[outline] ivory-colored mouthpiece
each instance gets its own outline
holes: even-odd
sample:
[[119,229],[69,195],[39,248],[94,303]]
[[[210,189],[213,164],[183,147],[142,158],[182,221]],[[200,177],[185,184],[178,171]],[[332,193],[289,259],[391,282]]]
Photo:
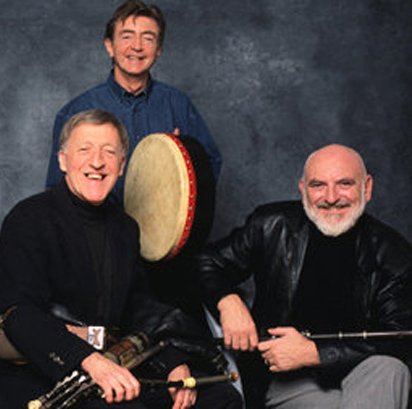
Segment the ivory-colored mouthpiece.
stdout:
[[28,409],[41,409],[42,405],[41,401],[39,400],[33,400],[29,402],[27,406]]

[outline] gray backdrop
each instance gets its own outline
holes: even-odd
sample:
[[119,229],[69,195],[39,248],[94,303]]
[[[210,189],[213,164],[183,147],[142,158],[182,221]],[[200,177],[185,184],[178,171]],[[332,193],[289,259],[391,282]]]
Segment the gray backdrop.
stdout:
[[[374,199],[368,210],[400,231],[412,241],[411,190],[412,174],[410,129],[412,125],[411,0],[158,0],[157,4],[164,10],[168,23],[164,53],[154,69],[154,76],[174,85],[188,94],[204,117],[223,154],[224,163],[218,189],[217,210],[212,238],[223,235],[259,203],[298,197],[297,183],[304,159],[310,151],[330,142],[345,143],[359,150],[375,180]],[[56,111],[70,99],[90,87],[106,79],[111,66],[102,44],[103,26],[120,1],[108,0],[28,0],[12,1],[0,0],[0,41],[1,47],[0,76],[0,222],[17,201],[43,189],[50,147],[52,127]]]

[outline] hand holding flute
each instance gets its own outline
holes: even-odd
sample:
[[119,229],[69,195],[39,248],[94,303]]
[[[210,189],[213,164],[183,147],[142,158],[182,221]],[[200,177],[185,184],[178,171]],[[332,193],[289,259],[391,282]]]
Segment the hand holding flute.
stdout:
[[317,348],[314,342],[303,335],[294,328],[290,327],[278,327],[280,328],[269,329],[268,332],[273,338],[266,341],[259,342],[258,348],[265,363],[271,372],[278,372],[289,371],[305,367],[315,366],[320,364],[320,360]]
[[218,306],[224,337],[224,345],[228,348],[235,350],[248,351],[259,350],[265,363],[271,372],[281,372],[296,369],[307,366],[317,365],[319,362],[319,357],[316,346],[314,342],[305,337],[293,328],[281,328],[269,330],[269,335],[274,338],[269,338],[263,342],[259,342],[255,324],[247,307],[237,294],[230,294],[219,301]]

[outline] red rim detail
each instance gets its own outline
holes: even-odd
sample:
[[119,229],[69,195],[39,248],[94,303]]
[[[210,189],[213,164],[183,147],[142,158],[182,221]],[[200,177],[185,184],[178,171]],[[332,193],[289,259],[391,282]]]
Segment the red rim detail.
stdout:
[[179,149],[183,157],[186,168],[189,184],[188,209],[184,226],[183,232],[177,245],[176,245],[165,259],[169,259],[175,256],[180,252],[187,242],[189,238],[194,220],[195,215],[195,211],[197,196],[197,183],[196,176],[193,164],[188,151],[181,141],[172,134],[165,134],[172,139],[175,143]]

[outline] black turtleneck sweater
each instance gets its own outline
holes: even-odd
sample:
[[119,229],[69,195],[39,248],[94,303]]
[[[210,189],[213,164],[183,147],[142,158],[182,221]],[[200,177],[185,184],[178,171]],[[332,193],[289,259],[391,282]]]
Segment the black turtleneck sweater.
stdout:
[[67,189],[69,195],[79,217],[81,221],[89,248],[96,280],[98,287],[97,291],[96,310],[96,314],[99,323],[108,324],[110,317],[112,288],[113,274],[113,268],[110,244],[106,236],[107,224],[108,207],[107,203],[97,206],[81,200]]
[[304,263],[293,305],[293,323],[299,330],[307,330],[312,333],[329,332],[353,329],[356,315],[355,306],[353,300],[355,276],[357,270],[355,252],[356,227],[337,237],[325,236],[311,223],[307,252],[305,256]]

